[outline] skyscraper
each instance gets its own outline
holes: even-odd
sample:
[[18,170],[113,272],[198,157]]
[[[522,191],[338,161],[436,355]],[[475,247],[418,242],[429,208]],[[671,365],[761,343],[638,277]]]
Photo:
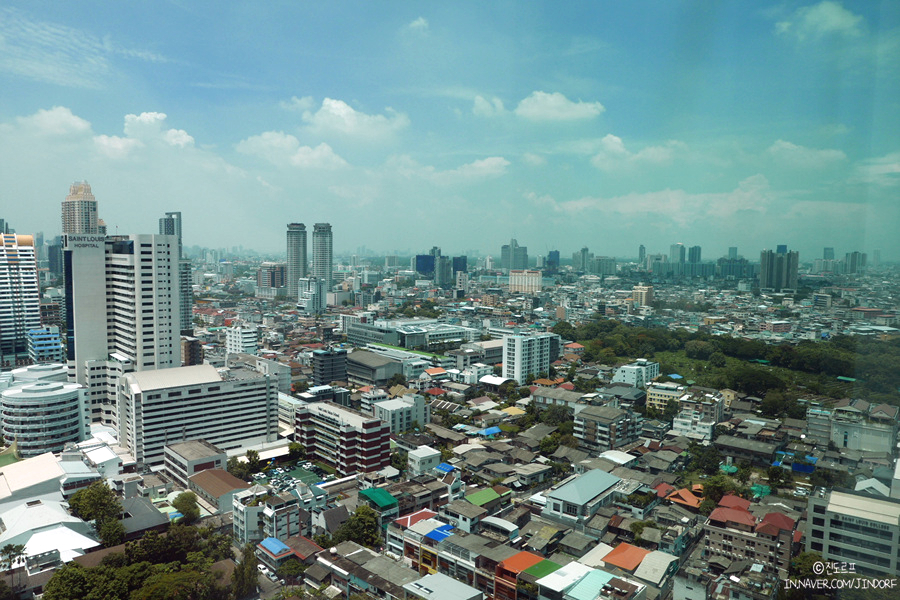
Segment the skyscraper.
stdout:
[[823,253],[823,259],[826,260],[834,260],[835,256],[835,252],[833,247],[825,247]]
[[40,301],[35,252],[32,236],[0,233],[0,315],[0,365],[7,366],[15,365],[17,358],[24,358],[28,356],[27,334],[29,330],[37,329],[41,326],[40,311]]
[[787,246],[780,244],[778,253],[767,250],[761,251],[759,280],[761,288],[768,288],[780,291],[785,288],[796,289],[798,282],[799,255],[797,251],[787,252]]
[[98,218],[98,205],[89,185],[86,181],[72,183],[70,187],[70,193],[62,203],[62,234],[100,234],[100,222]]
[[516,239],[511,239],[510,244],[501,246],[501,269],[507,270],[516,269],[527,269],[528,265],[528,260],[527,247],[523,246],[519,246]]
[[694,264],[701,262],[701,246],[691,246],[688,251],[688,262]]
[[638,264],[643,265],[645,261],[646,257],[646,248],[642,243],[639,247],[638,260]]
[[324,282],[326,293],[331,292],[333,287],[333,246],[331,225],[327,223],[315,223],[312,238],[312,270],[311,275],[319,279]]
[[301,223],[291,223],[287,225],[287,293],[289,298],[297,298],[298,290],[298,283],[299,279],[308,277],[307,246],[307,236],[305,224]]
[[738,247],[729,247],[728,252],[728,259],[733,261],[738,259]]
[[686,256],[686,250],[685,246],[681,243],[671,244],[670,251],[669,262],[675,264],[684,263]]
[[193,334],[192,312],[193,306],[191,267],[191,262],[183,257],[182,212],[166,212],[164,217],[159,219],[159,234],[175,236],[177,240],[178,262],[178,273],[180,296],[179,319],[180,334],[189,336]]
[[180,287],[178,283],[177,238],[173,236],[141,235],[115,236],[69,234],[63,236],[64,253],[67,338],[67,358],[70,379],[87,387],[93,419],[115,426],[118,419],[116,404],[116,388],[119,375],[133,371],[153,370],[180,366],[179,324],[180,316]]

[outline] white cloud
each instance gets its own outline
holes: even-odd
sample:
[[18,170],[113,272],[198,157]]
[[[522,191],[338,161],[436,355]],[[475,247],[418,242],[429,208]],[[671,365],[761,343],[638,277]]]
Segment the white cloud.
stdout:
[[288,165],[305,169],[312,169],[331,170],[347,166],[347,162],[343,158],[336,154],[328,144],[322,143],[315,147],[302,146],[297,138],[292,135],[277,131],[270,131],[243,140],[237,146],[238,151],[245,154],[258,156],[277,165]]
[[429,24],[427,20],[423,17],[419,17],[408,24],[407,28],[412,31],[422,33],[427,32],[429,28]]
[[311,110],[315,106],[315,102],[312,96],[305,96],[299,99],[297,96],[293,96],[290,101],[284,101],[280,102],[280,107],[289,110],[294,110],[302,112]]
[[485,117],[491,117],[503,114],[505,111],[503,103],[499,98],[495,97],[489,100],[479,95],[475,97],[472,111],[474,115]]
[[61,136],[70,136],[88,133],[92,130],[89,122],[73,114],[68,107],[56,106],[48,110],[42,108],[30,116],[17,118],[18,123],[42,135]]
[[855,181],[870,185],[882,187],[893,187],[900,184],[900,151],[883,156],[863,161],[855,168]]
[[825,0],[817,4],[799,8],[794,13],[789,19],[776,23],[776,33],[792,36],[801,41],[809,39],[816,39],[831,35],[837,35],[847,37],[857,37],[862,35],[863,17],[854,14],[843,7],[841,3],[830,0]]
[[126,115],[125,120],[124,132],[128,137],[147,142],[160,140],[172,146],[183,147],[194,145],[194,139],[185,130],[171,129],[163,129],[168,115],[158,112],[144,112],[139,115],[131,114]]
[[355,110],[343,101],[325,97],[319,110],[315,112],[308,110],[303,113],[303,119],[312,133],[323,136],[331,134],[340,134],[360,139],[377,140],[386,138],[403,129],[409,125],[409,118],[405,115],[387,107],[385,115],[371,115]]
[[591,164],[603,171],[618,171],[639,164],[664,165],[669,164],[677,157],[686,152],[687,146],[682,142],[674,140],[667,141],[663,146],[648,146],[635,153],[627,149],[622,139],[612,134],[608,134],[601,139],[599,152],[591,158]]
[[546,165],[546,159],[542,156],[536,154],[530,153],[525,153],[522,158],[528,165],[535,166],[542,166]]
[[98,135],[93,138],[95,146],[99,152],[108,157],[116,159],[126,157],[134,150],[143,146],[142,142],[136,139],[116,136]]
[[782,165],[790,167],[809,169],[821,169],[845,160],[846,156],[843,151],[832,149],[819,150],[798,145],[784,140],[776,140],[766,151],[768,155]]
[[166,62],[165,57],[146,50],[125,48],[108,37],[102,39],[86,31],[55,23],[35,20],[24,12],[13,8],[0,8],[0,71],[24,78],[68,87],[87,88],[99,88],[103,85],[113,68],[113,59],[120,57],[152,62]]
[[504,175],[510,162],[502,157],[490,157],[476,160],[453,169],[441,171],[432,166],[423,166],[407,155],[391,157],[386,164],[387,169],[396,173],[406,179],[421,179],[442,185],[446,185],[470,182],[494,178]]
[[598,102],[571,101],[559,92],[548,93],[541,91],[534,91],[530,96],[522,100],[515,109],[516,115],[531,120],[564,121],[580,120],[593,118],[604,112],[605,108]]

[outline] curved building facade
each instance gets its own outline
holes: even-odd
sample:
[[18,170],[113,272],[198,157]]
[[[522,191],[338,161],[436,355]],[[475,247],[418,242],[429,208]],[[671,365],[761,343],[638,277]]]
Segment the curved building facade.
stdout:
[[88,410],[85,389],[79,384],[50,381],[40,381],[2,391],[0,395],[0,418],[3,440],[8,445],[16,441],[22,458],[34,457],[47,452],[61,452],[66,443],[84,441],[88,430]]

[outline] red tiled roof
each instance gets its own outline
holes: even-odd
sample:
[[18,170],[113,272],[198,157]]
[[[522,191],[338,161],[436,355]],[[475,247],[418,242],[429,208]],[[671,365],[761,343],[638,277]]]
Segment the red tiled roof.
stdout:
[[669,501],[695,509],[700,507],[701,499],[685,487],[674,492],[667,497]]
[[720,507],[740,509],[748,512],[751,503],[750,501],[731,494],[727,495],[723,496],[718,505]]
[[575,387],[573,383],[569,382],[566,382],[558,386],[558,389],[562,389],[566,390],[571,391],[575,390]]
[[748,526],[752,528],[756,526],[756,521],[754,516],[748,512],[742,510],[730,508],[718,507],[709,515],[709,520],[726,523],[731,522]]
[[654,488],[657,492],[658,497],[664,498],[676,489],[668,483],[663,482]]
[[438,387],[436,387],[424,391],[423,393],[428,394],[434,396],[440,396],[446,393],[446,391]]
[[766,523],[770,523],[782,530],[793,531],[795,526],[795,521],[782,513],[778,512],[767,513],[762,519],[762,522]]
[[627,543],[622,543],[613,550],[602,559],[603,562],[620,568],[627,571],[632,572],[640,565],[643,559],[652,551],[631,545]]

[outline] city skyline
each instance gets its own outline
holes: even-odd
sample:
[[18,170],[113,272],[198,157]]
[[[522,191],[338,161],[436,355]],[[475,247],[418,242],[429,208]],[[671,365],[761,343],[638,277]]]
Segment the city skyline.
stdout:
[[[896,194],[900,170],[900,117],[895,98],[900,97],[900,6],[890,3],[826,2],[701,7],[685,3],[663,3],[653,11],[602,3],[511,5],[347,5],[217,9],[129,6],[100,11],[68,6],[41,9],[20,1],[1,8],[0,85],[17,91],[0,103],[5,218],[21,232],[56,234],[58,207],[72,181],[88,180],[110,233],[152,233],[161,209],[183,212],[187,246],[228,247],[232,239],[261,252],[283,252],[285,222],[329,222],[335,230],[334,251],[341,255],[363,245],[388,254],[398,246],[416,253],[438,244],[450,255],[470,248],[499,258],[500,246],[514,237],[536,257],[558,248],[564,257],[584,246],[599,254],[632,258],[643,243],[649,253],[664,253],[670,245],[701,246],[708,261],[737,245],[751,261],[760,251],[786,242],[807,262],[833,246],[838,253],[881,250],[882,261],[900,259],[900,242],[892,232],[900,217]],[[206,43],[212,36],[229,39],[229,45]]]

